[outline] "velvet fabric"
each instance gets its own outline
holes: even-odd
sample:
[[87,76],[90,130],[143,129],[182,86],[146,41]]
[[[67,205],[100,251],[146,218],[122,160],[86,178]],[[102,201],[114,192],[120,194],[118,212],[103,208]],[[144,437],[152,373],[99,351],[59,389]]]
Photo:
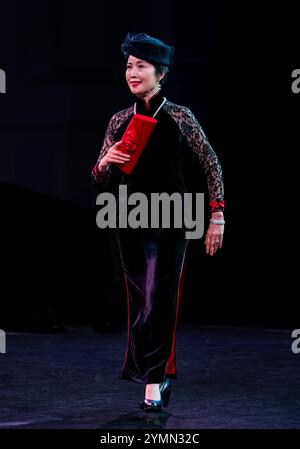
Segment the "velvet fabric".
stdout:
[[[176,335],[180,306],[180,302],[186,263],[186,252],[189,240],[185,236],[185,227],[175,228],[171,219],[170,229],[162,226],[156,228],[125,228],[117,225],[118,243],[126,285],[128,320],[128,330],[126,351],[120,377],[140,383],[162,383],[166,376],[177,379],[176,356]],[[113,192],[118,199],[119,184],[126,185],[128,197],[137,192],[145,194],[151,205],[151,193],[183,194],[188,191],[187,186],[188,180],[184,171],[184,156],[189,154],[195,156],[195,163],[199,162],[203,173],[206,178],[210,203],[214,205],[215,209],[224,210],[224,185],[221,165],[199,122],[190,109],[172,102],[167,99],[155,117],[158,121],[131,175],[122,172],[115,164],[109,164],[106,170],[99,170],[98,164],[116,141],[120,141],[126,128],[135,111],[134,104],[114,114],[108,125],[97,161],[92,171],[92,182],[96,185],[98,190]],[[146,103],[135,95],[136,113],[152,116],[162,103],[164,95],[160,91]]]
[[[184,228],[160,228],[132,229],[128,227],[123,229],[118,228],[119,245],[126,284],[128,320],[128,330],[126,351],[120,377],[140,383],[162,383],[166,375],[171,378],[176,378],[176,356],[175,351],[176,331],[184,269],[184,264],[187,245]],[[160,110],[156,117],[158,122],[140,158],[131,175],[122,175],[121,183],[127,185],[127,193],[143,192],[151,202],[151,192],[184,193],[186,189],[181,170],[181,134],[176,124],[166,112]],[[152,116],[163,100],[163,94],[157,93],[148,104],[136,97],[137,113]],[[117,139],[121,137],[128,121],[126,121],[118,131]]]

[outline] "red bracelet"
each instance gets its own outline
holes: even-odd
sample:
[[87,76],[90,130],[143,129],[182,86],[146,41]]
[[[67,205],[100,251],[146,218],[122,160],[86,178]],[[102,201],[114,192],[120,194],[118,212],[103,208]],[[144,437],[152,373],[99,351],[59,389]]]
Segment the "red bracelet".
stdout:
[[214,212],[215,209],[219,209],[219,210],[223,211],[225,206],[225,202],[224,200],[222,201],[212,201],[210,202],[211,212]]
[[98,164],[96,164],[93,169],[93,172],[96,176],[98,173]]

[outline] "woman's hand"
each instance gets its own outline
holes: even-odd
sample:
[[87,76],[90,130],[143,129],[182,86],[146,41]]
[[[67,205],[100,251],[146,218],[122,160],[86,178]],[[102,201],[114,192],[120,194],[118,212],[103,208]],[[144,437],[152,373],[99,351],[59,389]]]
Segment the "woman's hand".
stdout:
[[118,147],[122,142],[122,140],[117,142],[108,150],[106,154],[101,160],[98,165],[98,168],[100,172],[105,170],[107,167],[109,163],[120,163],[122,164],[129,161],[130,159],[130,155],[126,154],[123,152],[117,149]]
[[[223,243],[224,225],[214,224],[210,223],[205,239],[206,251],[207,255],[209,252],[211,256],[215,254],[218,248],[222,249],[221,248]],[[223,214],[223,212],[216,212],[212,213],[212,219],[222,220],[224,219]]]

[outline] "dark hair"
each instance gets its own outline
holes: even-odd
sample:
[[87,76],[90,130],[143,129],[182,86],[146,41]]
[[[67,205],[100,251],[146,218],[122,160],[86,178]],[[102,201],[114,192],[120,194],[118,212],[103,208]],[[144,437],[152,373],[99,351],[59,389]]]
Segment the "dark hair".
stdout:
[[160,84],[161,86],[165,84],[166,82],[167,76],[169,72],[169,67],[167,66],[157,64],[153,64],[155,67],[155,73],[156,75],[163,74],[164,72],[164,77],[160,80]]
[[[152,62],[148,61],[155,67],[155,75],[159,75],[164,73],[164,77],[161,79],[160,84],[162,86],[166,83],[167,75],[169,72],[169,66],[167,66]],[[128,54],[124,54],[125,59],[126,63],[126,65],[129,57],[129,55]]]

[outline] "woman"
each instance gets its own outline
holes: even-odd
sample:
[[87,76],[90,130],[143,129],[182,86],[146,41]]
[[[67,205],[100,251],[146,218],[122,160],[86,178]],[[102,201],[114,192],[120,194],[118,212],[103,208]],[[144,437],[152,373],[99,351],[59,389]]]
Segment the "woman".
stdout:
[[[183,141],[187,142],[189,148],[196,154],[207,178],[212,218],[205,238],[206,252],[212,256],[222,245],[224,226],[223,214],[224,204],[224,195],[222,171],[218,158],[209,143],[198,121],[188,108],[169,102],[161,93],[161,87],[166,80],[168,68],[173,62],[174,47],[167,45],[161,41],[144,33],[128,33],[121,47],[122,52],[126,60],[126,80],[131,92],[135,97],[135,104],[113,115],[107,128],[100,154],[92,173],[92,181],[103,188],[125,184],[129,195],[134,192],[141,192],[148,196],[153,192],[178,192],[182,194],[187,191],[181,171],[182,161]],[[125,277],[127,294],[128,322],[127,348],[120,378],[130,380],[145,385],[145,399],[138,404],[145,411],[159,411],[163,406],[167,406],[171,390],[171,379],[176,379],[175,346],[176,330],[187,242],[184,228],[161,228],[119,228],[117,232],[122,265]],[[123,134],[134,113],[155,117],[157,123],[131,175],[122,172],[118,167],[130,160],[130,155],[118,150]]]

